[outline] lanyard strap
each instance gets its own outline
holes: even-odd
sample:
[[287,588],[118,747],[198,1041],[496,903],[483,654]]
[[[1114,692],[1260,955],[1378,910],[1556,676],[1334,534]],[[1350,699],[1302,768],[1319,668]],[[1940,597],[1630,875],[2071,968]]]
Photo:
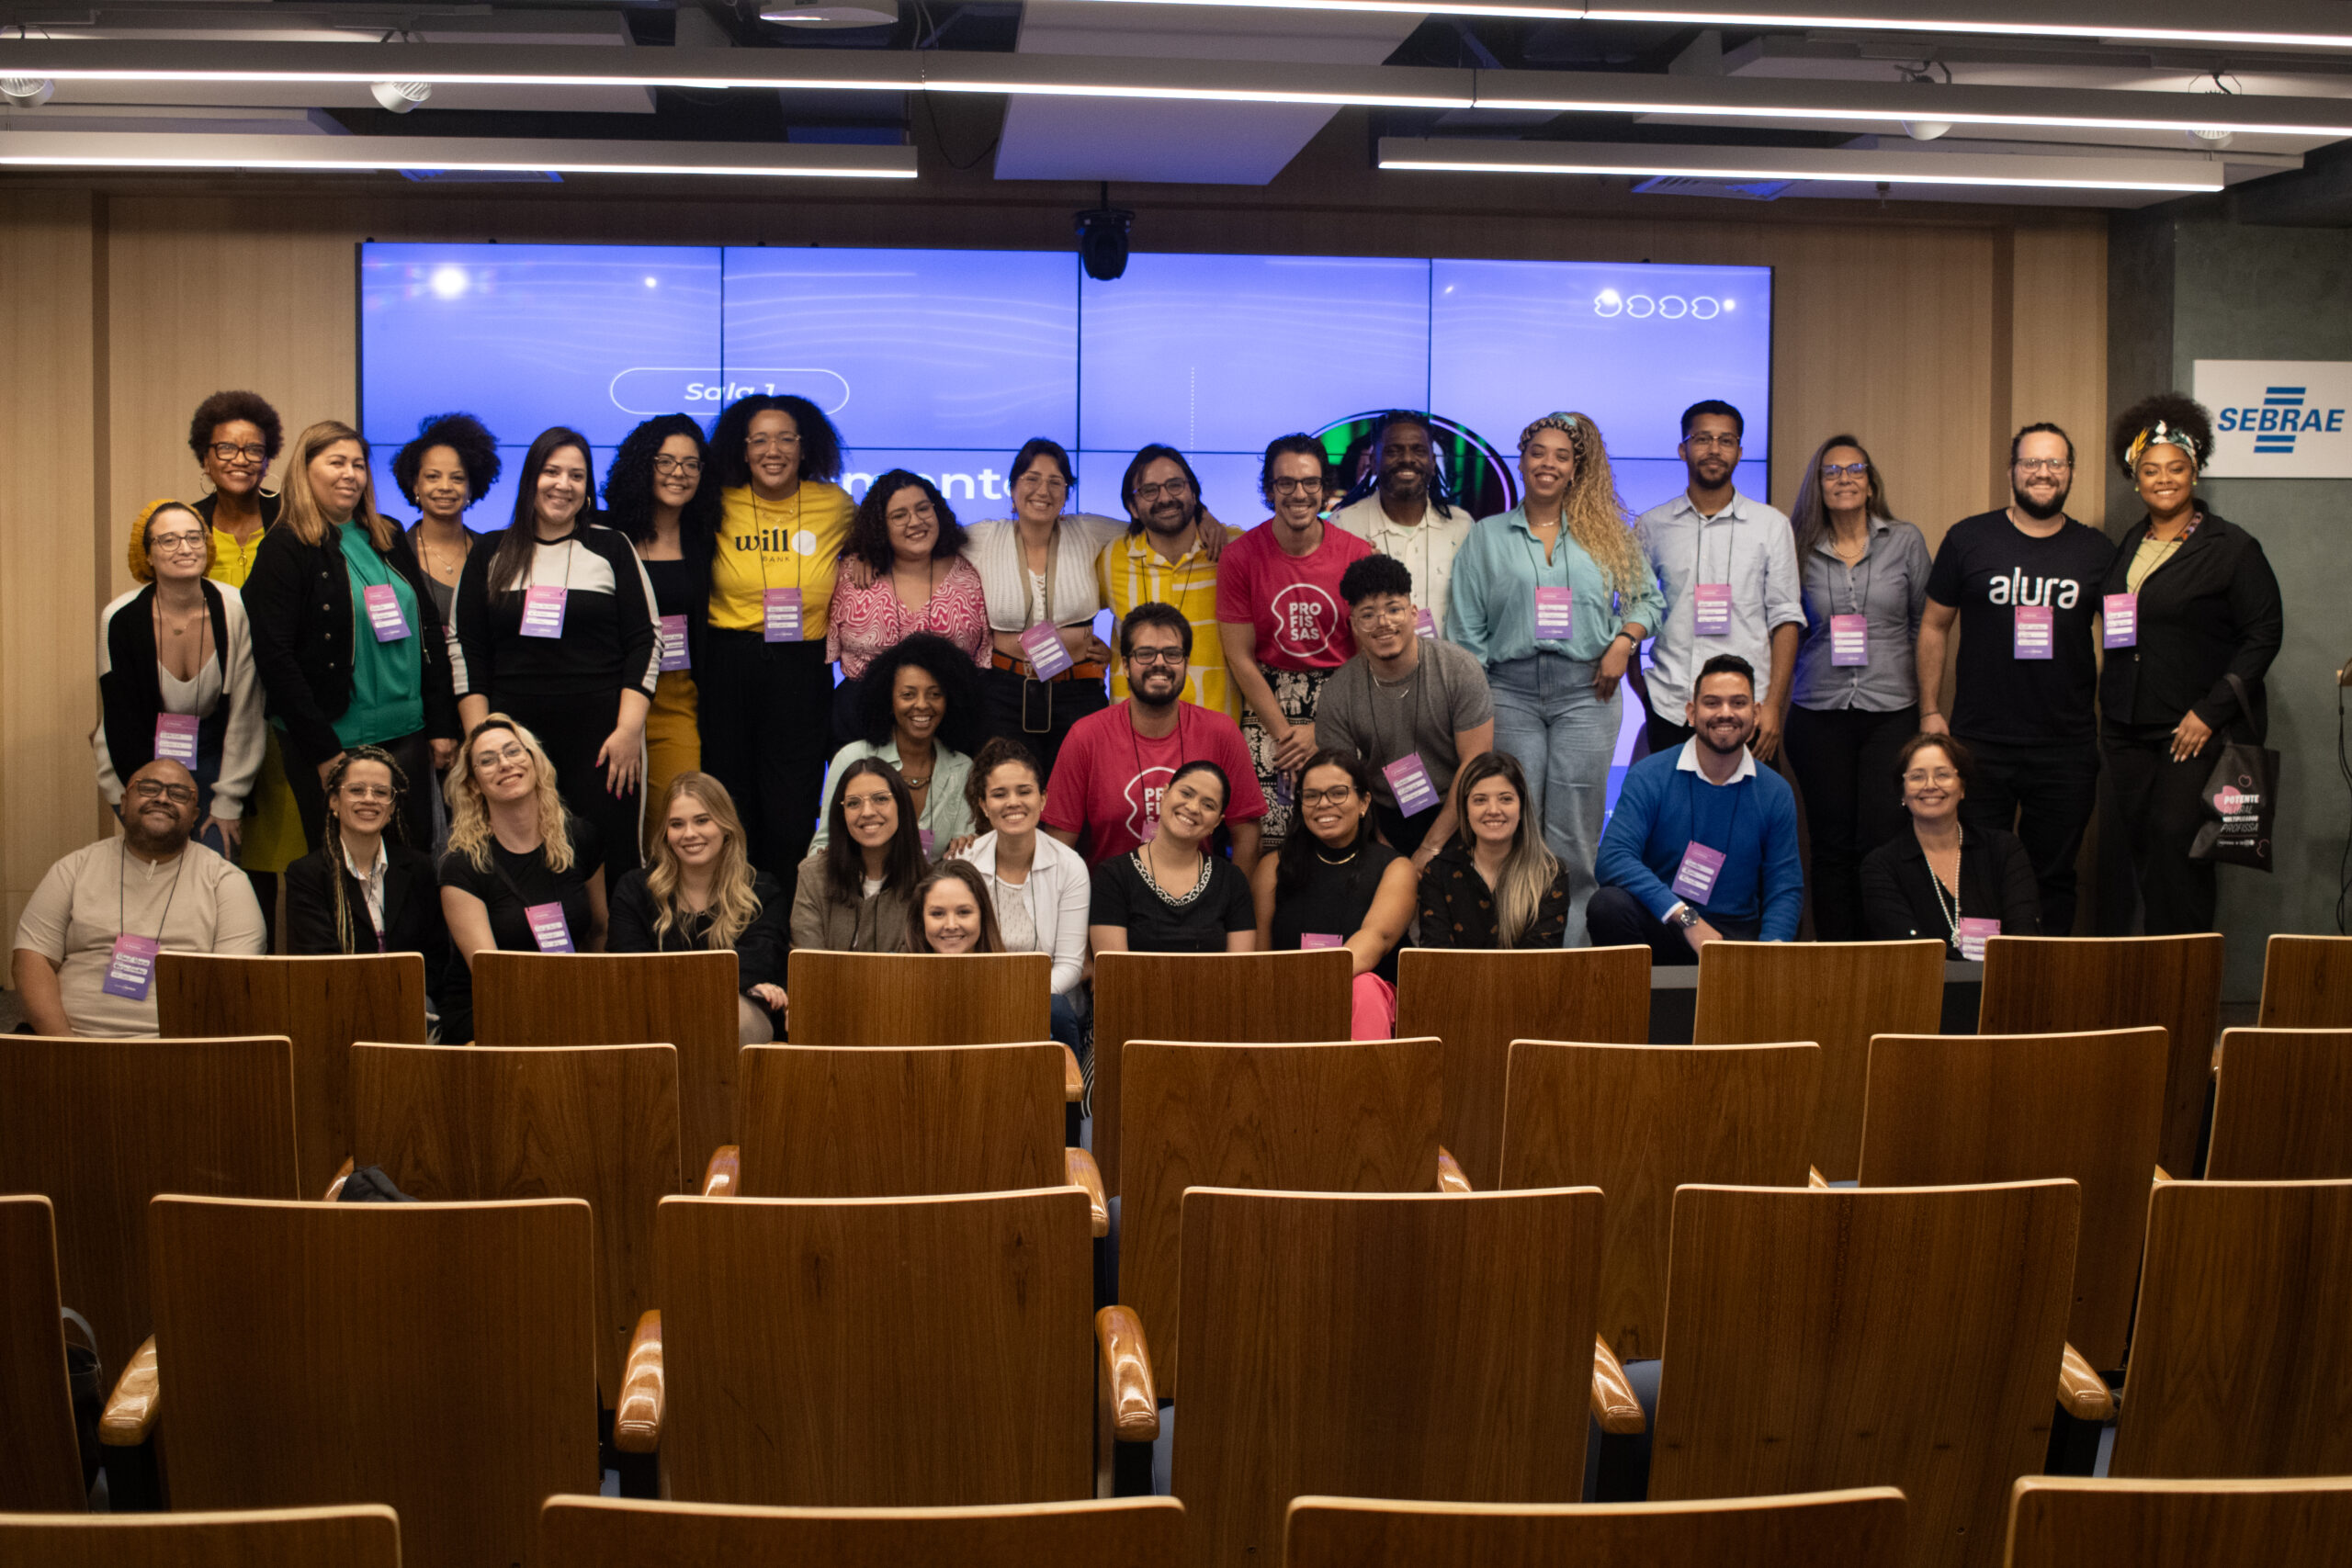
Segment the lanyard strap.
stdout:
[[[127,898],[127,865],[129,852],[126,838],[119,841],[119,891],[118,932],[129,934],[126,913]],[[169,911],[176,896],[176,889],[187,862],[187,849],[185,845],[175,864],[175,874],[162,916],[159,919],[155,939],[159,944],[167,923]]]

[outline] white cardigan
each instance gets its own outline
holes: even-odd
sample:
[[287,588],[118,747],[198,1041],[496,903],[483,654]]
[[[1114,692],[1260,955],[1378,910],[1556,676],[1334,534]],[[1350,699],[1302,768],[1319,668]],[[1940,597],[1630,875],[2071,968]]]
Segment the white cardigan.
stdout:
[[[1033,596],[1029,575],[1022,551],[1017,520],[991,520],[966,524],[967,541],[961,553],[973,562],[980,576],[991,630],[1016,633],[1026,628]],[[1104,607],[1095,562],[1106,542],[1125,532],[1124,523],[1091,513],[1067,513],[1061,516],[1055,556],[1054,604],[1048,609],[1056,626],[1082,626]]]
[[[1052,959],[1051,989],[1056,996],[1073,990],[1080,981],[1088,939],[1088,922],[1091,905],[1091,877],[1085,862],[1077,851],[1040,829],[1035,833],[1035,853],[1027,881],[1018,889],[1001,889],[992,879],[989,884],[992,897],[1019,897],[1024,899],[1043,948]],[[984,876],[993,878],[998,833],[991,831],[978,837],[961,858],[970,862]]]

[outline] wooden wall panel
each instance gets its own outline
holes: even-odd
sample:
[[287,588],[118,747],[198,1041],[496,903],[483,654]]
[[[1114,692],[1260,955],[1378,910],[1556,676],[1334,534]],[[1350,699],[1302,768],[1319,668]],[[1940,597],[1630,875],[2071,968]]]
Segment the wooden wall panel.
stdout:
[[2047,419],[2067,428],[2077,445],[2078,459],[2069,512],[2098,527],[2107,518],[2107,488],[2114,473],[2107,453],[2107,237],[2104,225],[2018,229],[2014,235],[2014,306],[2010,324],[2014,369],[2013,407],[2017,425]]

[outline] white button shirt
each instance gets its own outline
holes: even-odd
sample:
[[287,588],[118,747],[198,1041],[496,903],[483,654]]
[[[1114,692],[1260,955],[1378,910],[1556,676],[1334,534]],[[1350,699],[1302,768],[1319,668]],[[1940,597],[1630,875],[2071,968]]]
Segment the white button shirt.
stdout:
[[[1735,491],[1729,505],[1713,518],[1702,517],[1686,492],[1643,513],[1635,523],[1635,534],[1660,583],[1667,610],[1653,644],[1648,685],[1654,711],[1679,725],[1700,666],[1718,653],[1736,654],[1752,664],[1759,701],[1769,689],[1771,632],[1781,624],[1804,624],[1802,590],[1790,520],[1776,509]],[[1697,586],[1702,581],[1731,584],[1729,634],[1702,637],[1695,633]]]
[[1413,576],[1413,604],[1430,612],[1441,637],[1445,635],[1452,572],[1455,556],[1476,521],[1471,512],[1456,502],[1442,514],[1433,501],[1426,502],[1422,519],[1415,525],[1402,525],[1386,517],[1377,490],[1357,502],[1331,513],[1328,520],[1404,564]]

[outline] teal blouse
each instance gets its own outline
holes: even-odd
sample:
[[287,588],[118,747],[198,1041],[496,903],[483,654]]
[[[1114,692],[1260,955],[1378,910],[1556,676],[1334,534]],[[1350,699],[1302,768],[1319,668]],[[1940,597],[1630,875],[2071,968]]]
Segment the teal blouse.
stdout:
[[[380,743],[413,734],[423,728],[422,654],[418,638],[425,629],[413,587],[374,549],[364,525],[354,522],[335,525],[350,580],[354,618],[352,696],[347,709],[332,722],[338,739],[345,747]],[[365,590],[372,586],[391,587],[411,635],[392,641],[379,642],[365,600]]]
[[[1638,548],[1633,553],[1641,564],[1639,582],[1613,592],[1600,567],[1564,529],[1547,564],[1544,547],[1530,530],[1523,505],[1476,522],[1459,551],[1453,569],[1446,636],[1492,667],[1545,651],[1585,662],[1598,661],[1624,625],[1634,622],[1654,635],[1663,618],[1664,607],[1657,585]],[[1534,590],[1537,586],[1567,587],[1572,594],[1571,636],[1566,640],[1534,638]]]

